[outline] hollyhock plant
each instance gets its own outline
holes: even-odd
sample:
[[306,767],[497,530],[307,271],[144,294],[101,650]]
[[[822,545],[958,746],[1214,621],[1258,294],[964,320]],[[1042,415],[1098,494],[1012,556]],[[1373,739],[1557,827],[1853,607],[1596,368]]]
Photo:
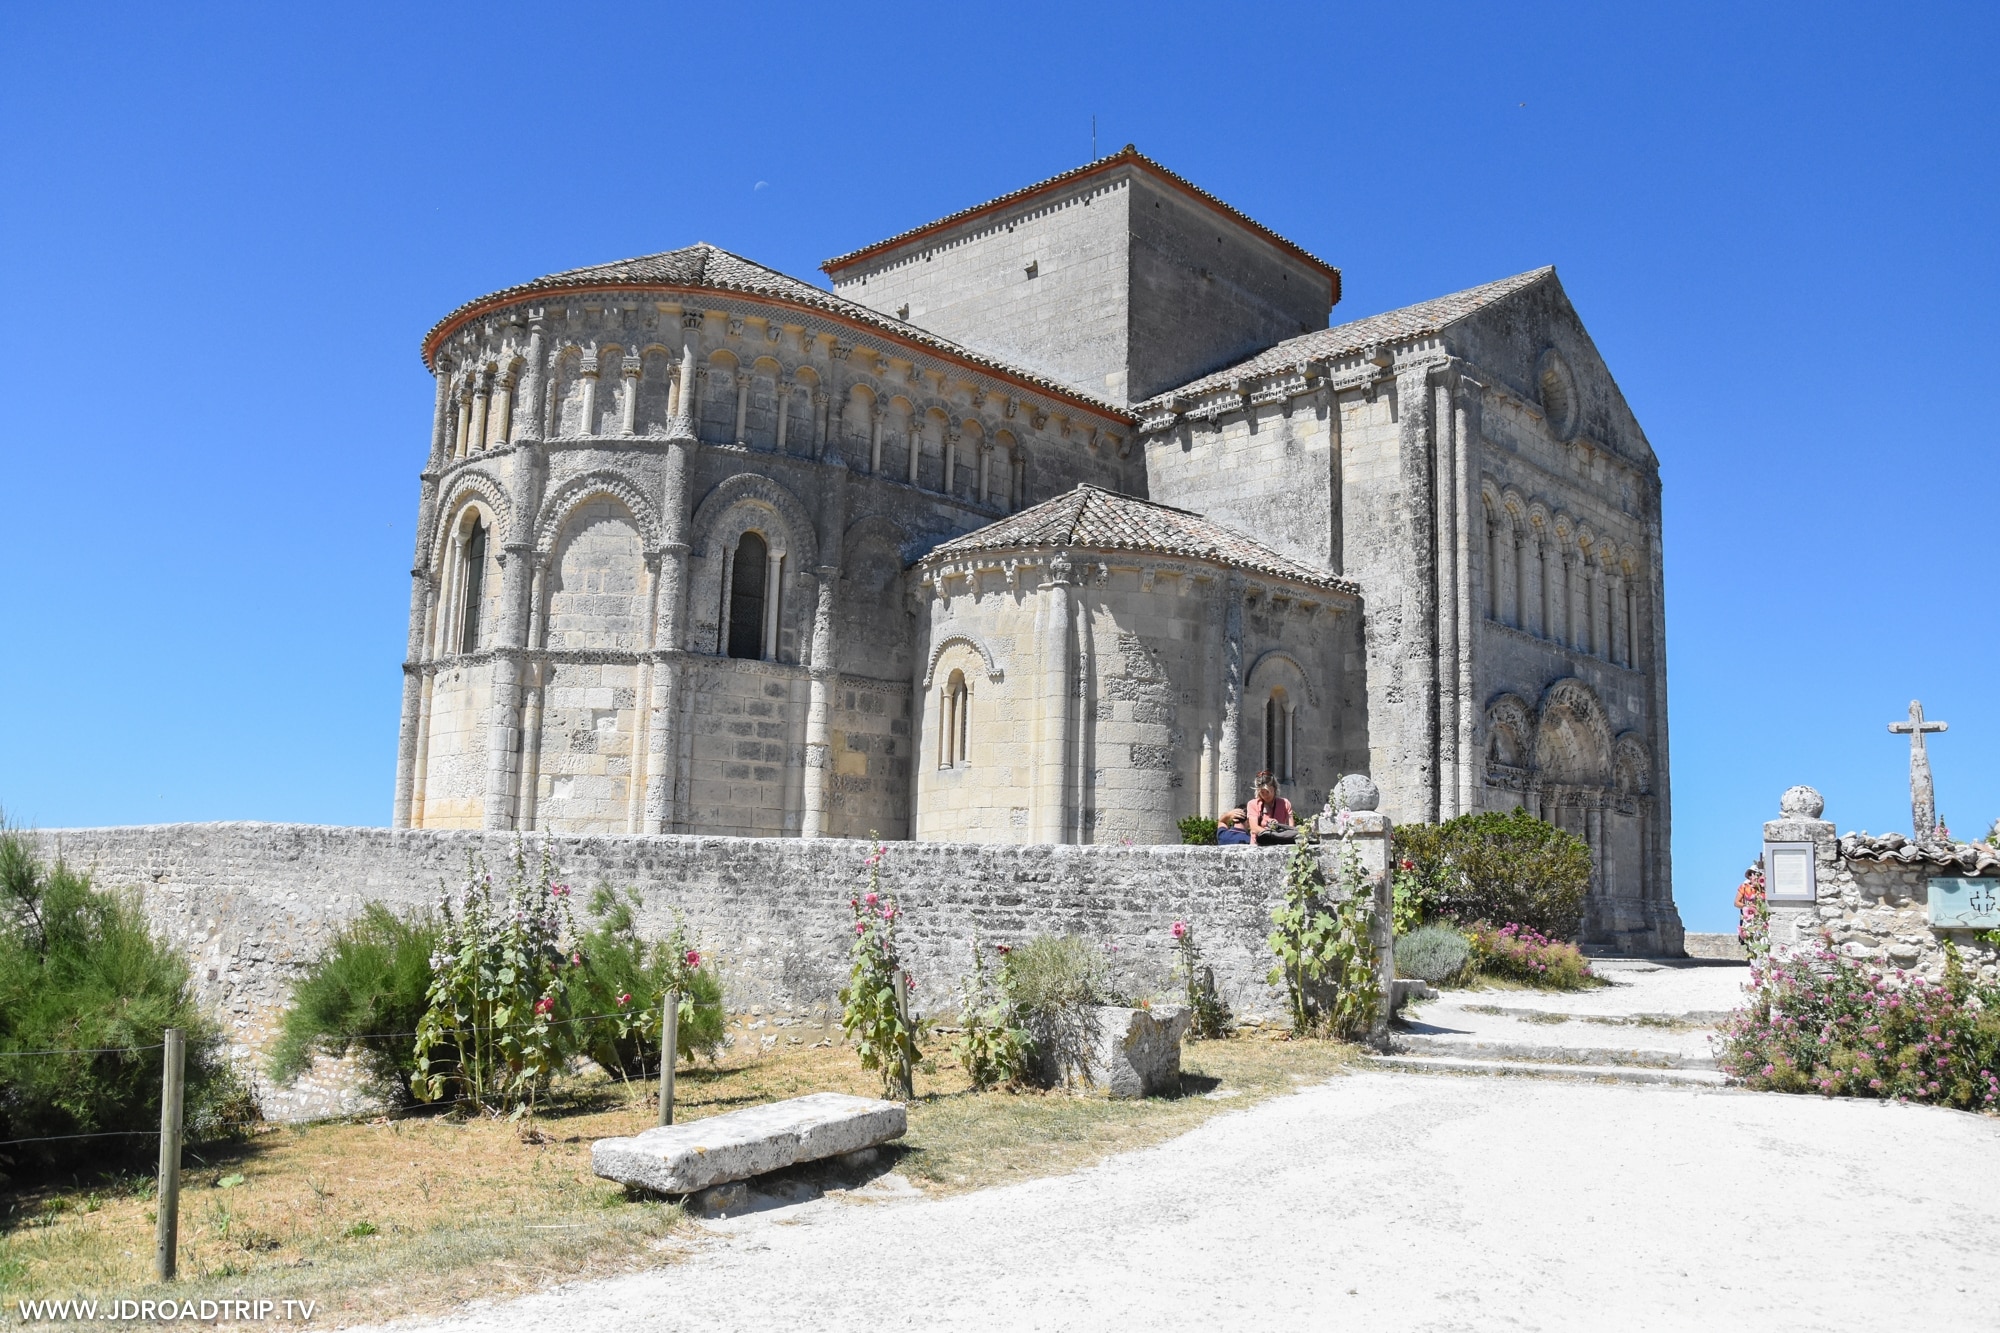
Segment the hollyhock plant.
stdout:
[[[906,1001],[914,980],[903,966],[896,932],[900,911],[894,899],[880,890],[880,877],[888,848],[879,841],[862,862],[869,876],[867,891],[849,900],[854,936],[850,951],[851,966],[849,984],[841,990],[843,1033],[855,1039],[862,1066],[881,1072],[885,1094],[912,1100],[920,1023],[910,1015]],[[903,980],[903,996],[897,996],[897,978]]]

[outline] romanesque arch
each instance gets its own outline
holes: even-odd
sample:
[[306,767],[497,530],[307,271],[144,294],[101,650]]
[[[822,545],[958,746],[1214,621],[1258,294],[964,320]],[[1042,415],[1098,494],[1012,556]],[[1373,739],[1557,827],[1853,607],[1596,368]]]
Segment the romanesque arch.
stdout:
[[808,510],[790,490],[777,480],[755,473],[738,473],[717,484],[696,508],[690,526],[692,548],[697,555],[713,555],[712,539],[729,510],[744,504],[769,510],[784,531],[789,550],[805,570],[817,563],[817,545],[814,525]]
[[922,687],[928,690],[932,685],[940,660],[952,647],[961,645],[978,655],[987,679],[996,683],[1003,679],[1004,669],[984,642],[975,636],[955,632],[940,639],[931,649]]
[[1653,768],[1649,750],[1641,737],[1635,731],[1627,731],[1619,736],[1615,742],[1613,756],[1615,785],[1619,794],[1627,796],[1651,796]]
[[768,616],[760,654],[771,661],[780,659],[784,628],[800,614],[801,600],[789,591],[802,576],[810,576],[818,565],[817,543],[812,518],[796,497],[776,480],[756,473],[740,473],[719,483],[696,509],[691,526],[693,560],[689,576],[690,644],[700,651],[722,652],[726,646],[736,558],[746,534],[755,534],[767,563],[766,583],[758,599]]
[[1487,755],[1489,767],[1512,771],[1509,776],[1523,775],[1534,767],[1535,718],[1531,707],[1517,695],[1506,693],[1498,696],[1489,704],[1486,713]]
[[439,568],[451,530],[468,503],[476,503],[484,507],[494,536],[496,549],[502,549],[514,539],[512,504],[504,487],[496,477],[479,470],[468,470],[453,478],[447,500],[437,508],[434,527],[426,543],[430,552],[428,566],[433,572]]
[[1589,686],[1577,678],[1565,678],[1552,684],[1544,693],[1534,748],[1535,768],[1546,781],[1567,785],[1609,788],[1612,780],[1612,739],[1602,705]]
[[1304,699],[1316,708],[1320,702],[1318,693],[1311,678],[1292,654],[1284,649],[1271,649],[1259,656],[1253,664],[1246,678],[1245,698],[1262,699],[1273,688],[1284,687],[1296,698]]
[[565,482],[545,499],[536,528],[534,546],[539,556],[548,557],[571,512],[595,497],[609,497],[618,500],[632,517],[646,550],[657,550],[663,539],[658,513],[640,485],[623,474],[606,470],[595,470]]

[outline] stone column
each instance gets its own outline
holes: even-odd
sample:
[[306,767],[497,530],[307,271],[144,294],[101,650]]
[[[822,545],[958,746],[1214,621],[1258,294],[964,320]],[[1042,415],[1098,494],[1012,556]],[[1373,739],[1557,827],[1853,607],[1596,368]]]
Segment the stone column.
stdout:
[[[695,443],[690,410],[692,394],[684,386],[679,411],[669,421],[661,507],[663,529],[659,607],[652,650],[660,657],[660,669],[654,672],[651,689],[643,831],[654,834],[672,833],[681,820],[676,790],[680,703],[686,671],[685,636],[690,509],[689,483],[690,451]],[[682,386],[697,382],[692,341],[684,344],[680,373]]]
[[436,359],[434,371],[436,383],[433,427],[430,452],[431,465],[435,467],[450,456],[452,413],[452,401],[450,389],[449,358],[441,355]]
[[733,440],[737,448],[747,448],[747,410],[751,376],[748,368],[740,364],[734,370],[736,389],[736,404]]
[[639,388],[643,365],[642,357],[637,354],[627,354],[621,360],[622,394],[620,409],[620,435],[631,436],[636,433],[636,417],[639,398]]
[[504,445],[509,442],[513,412],[513,403],[516,384],[515,375],[511,368],[497,375],[489,404],[489,423],[485,433],[488,447]]
[[883,428],[881,407],[878,398],[870,401],[869,416],[871,441],[870,446],[870,475],[879,475],[882,467]]
[[[428,540],[436,520],[437,482],[429,475],[421,483],[415,554],[413,559],[411,597],[399,728],[397,768],[392,813],[392,828],[410,828],[420,735],[428,613],[435,594],[428,567]],[[444,400],[440,393],[438,416],[433,429],[441,432]]]
[[943,447],[942,491],[949,496],[953,493],[955,483],[956,459],[961,436],[959,431],[948,426],[943,431]]
[[774,380],[774,388],[777,398],[777,413],[775,443],[775,450],[781,454],[787,452],[789,406],[795,387],[780,377]]
[[538,440],[544,435],[542,402],[546,377],[544,363],[546,355],[543,310],[533,308],[529,313],[529,343],[521,376],[518,401],[511,415],[512,422],[522,424],[521,435],[523,439]]
[[492,666],[484,821],[486,829],[505,830],[515,828],[515,786],[518,775],[520,681],[525,656],[529,578],[533,553],[531,544],[511,539],[502,552],[502,596]]
[[1471,442],[1474,437],[1479,384],[1461,374],[1454,430],[1454,444],[1459,502],[1458,543],[1459,552],[1458,593],[1460,611],[1457,628],[1459,641],[1457,664],[1459,787],[1457,814],[1471,813],[1477,808],[1484,775],[1476,738],[1477,716],[1472,642],[1477,616],[1473,564],[1473,540],[1475,516],[1480,510],[1477,479],[1474,475],[1470,458]]
[[835,458],[839,457],[838,449],[830,449],[831,439],[830,395],[823,389],[813,389],[810,396],[812,429],[811,454],[818,459],[826,459],[831,452]]
[[1438,803],[1436,750],[1438,707],[1436,518],[1433,468],[1436,426],[1431,395],[1429,366],[1418,366],[1399,371],[1394,384],[1399,413],[1400,506],[1403,512],[1403,559],[1408,574],[1402,583],[1400,640],[1396,648],[1405,688],[1404,699],[1393,724],[1396,761],[1389,798],[1391,807],[1418,821],[1435,822]]
[[1218,807],[1223,810],[1233,808],[1245,795],[1241,788],[1240,759],[1242,695],[1244,685],[1243,638],[1243,596],[1245,581],[1239,573],[1231,572],[1226,578],[1222,594],[1223,632],[1221,645],[1220,724],[1217,752]]
[[1440,383],[1434,390],[1433,418],[1435,443],[1434,469],[1438,519],[1436,528],[1438,605],[1438,711],[1437,730],[1439,819],[1449,818],[1459,812],[1459,711],[1460,707],[1458,619],[1461,607],[1461,551],[1457,421],[1450,387]]
[[597,402],[599,383],[599,362],[594,348],[583,352],[579,366],[579,378],[582,385],[581,435],[594,436],[600,434],[596,421]]
[[978,470],[977,474],[978,500],[981,505],[990,504],[990,461],[993,447],[990,442],[982,439],[978,449]]
[[1035,839],[1037,843],[1067,843],[1070,838],[1072,720],[1075,709],[1075,662],[1072,629],[1072,563],[1066,552],[1057,552],[1047,564],[1047,618],[1041,650],[1043,662],[1044,729],[1040,747]]
[[908,432],[907,471],[907,482],[914,486],[918,481],[925,420],[922,410],[913,406],[911,413]]
[[809,657],[810,687],[806,725],[805,769],[803,774],[801,836],[812,838],[826,836],[828,799],[834,760],[831,743],[831,711],[838,684],[836,669],[836,598],[843,553],[842,540],[846,522],[848,472],[837,456],[828,462],[820,521],[814,609]]

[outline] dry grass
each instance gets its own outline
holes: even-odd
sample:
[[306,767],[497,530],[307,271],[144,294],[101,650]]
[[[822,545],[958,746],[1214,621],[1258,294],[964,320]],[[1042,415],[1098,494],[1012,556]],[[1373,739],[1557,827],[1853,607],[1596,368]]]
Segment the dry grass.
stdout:
[[[167,1290],[152,1284],[153,1189],[149,1176],[114,1177],[0,1195],[0,1285],[10,1320],[20,1297],[318,1299],[316,1322],[373,1319],[437,1308],[476,1296],[503,1296],[562,1279],[622,1271],[675,1258],[690,1225],[678,1204],[629,1197],[588,1169],[591,1140],[647,1128],[658,1114],[646,1091],[592,1078],[564,1088],[556,1106],[523,1123],[424,1117],[263,1129],[246,1142],[209,1152],[183,1176],[180,1281]],[[934,1195],[1061,1172],[1180,1134],[1209,1117],[1334,1073],[1352,1052],[1337,1044],[1241,1038],[1188,1046],[1181,1097],[1132,1102],[1036,1093],[973,1093],[939,1041],[930,1046],[936,1072],[923,1076],[895,1168]],[[808,1029],[771,1050],[753,1051],[745,1039],[717,1065],[679,1076],[677,1114],[683,1121],[814,1090],[880,1094],[879,1076],[862,1069],[851,1050]]]

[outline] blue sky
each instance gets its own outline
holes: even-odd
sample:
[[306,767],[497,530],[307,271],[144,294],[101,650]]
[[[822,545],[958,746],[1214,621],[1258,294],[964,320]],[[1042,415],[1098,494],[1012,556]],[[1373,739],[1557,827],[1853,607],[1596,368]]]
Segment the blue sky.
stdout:
[[707,240],[808,278],[822,259],[1079,163],[1129,141],[1343,268],[1348,319],[1553,262],[1663,459],[1677,895],[1691,929],[1730,927],[1729,895],[1785,785],[1812,782],[1843,829],[1906,827],[1906,746],[1884,729],[1916,695],[1952,729],[1933,743],[1941,812],[1961,834],[2000,817],[2000,591],[1988,505],[1996,494],[1997,13],[1991,6],[1045,5],[851,7],[726,6],[6,6],[0,17],[0,269],[10,301],[0,325],[0,570],[10,605],[0,667],[0,801],[11,818],[45,826],[239,818],[381,825],[389,818],[414,508],[433,395],[417,346],[430,323],[467,297],[550,271]]

